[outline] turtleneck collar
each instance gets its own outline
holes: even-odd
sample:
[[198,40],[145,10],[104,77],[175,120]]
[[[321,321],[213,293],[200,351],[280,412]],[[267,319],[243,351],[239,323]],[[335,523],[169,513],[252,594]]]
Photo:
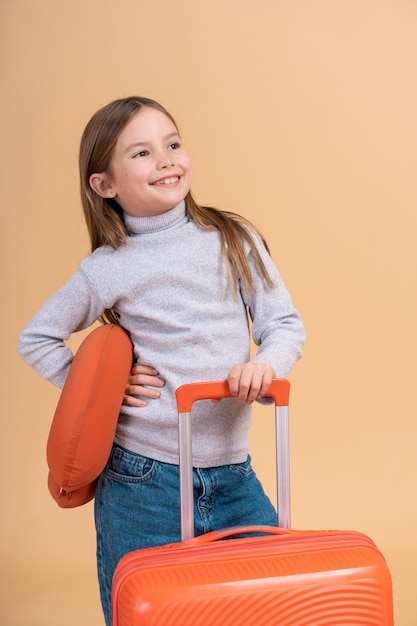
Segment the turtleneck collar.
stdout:
[[133,217],[124,212],[124,221],[130,233],[135,234],[151,233],[154,232],[167,229],[175,225],[179,225],[180,222],[186,221],[186,216],[185,201],[183,200],[173,208],[162,214],[146,217]]

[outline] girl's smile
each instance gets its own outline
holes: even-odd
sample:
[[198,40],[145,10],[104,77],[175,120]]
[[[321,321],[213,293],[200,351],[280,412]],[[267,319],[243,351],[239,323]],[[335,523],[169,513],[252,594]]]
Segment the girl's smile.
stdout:
[[111,172],[93,174],[90,178],[90,185],[101,197],[114,198],[126,213],[135,217],[151,216],[166,212],[183,200],[189,191],[191,183],[191,165],[177,129],[171,120],[159,110],[149,107],[143,107],[124,128],[118,138],[111,161]]
[[173,177],[171,176],[172,177],[163,178],[152,183],[150,184],[155,185],[165,185],[163,186],[169,185],[173,185],[177,183],[180,180],[178,176]]

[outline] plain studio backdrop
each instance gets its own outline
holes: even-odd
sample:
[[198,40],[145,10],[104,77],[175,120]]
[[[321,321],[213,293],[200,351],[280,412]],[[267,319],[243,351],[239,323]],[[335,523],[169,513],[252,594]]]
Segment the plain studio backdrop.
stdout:
[[[142,2],[138,0],[78,0],[68,3],[52,0],[2,0],[0,10],[2,82],[1,117],[2,232],[3,424],[1,467],[1,625],[10,626],[103,625],[95,572],[95,544],[92,504],[73,510],[59,510],[47,491],[45,445],[59,391],[32,372],[15,353],[18,333],[44,300],[63,284],[89,249],[78,193],[77,154],[81,133],[92,113],[112,99],[137,94],[159,99],[178,120],[194,169],[193,192],[199,202],[242,213],[260,227],[307,327],[305,356],[291,373],[291,449],[293,524],[295,528],[354,528],[370,535],[384,553],[392,572],[397,626],[417,625],[416,586],[417,541],[416,304],[417,5],[410,0],[263,0],[254,3],[235,0]],[[254,464],[272,498],[275,492],[272,414],[256,408],[251,439]],[[72,339],[74,348],[82,336]]]

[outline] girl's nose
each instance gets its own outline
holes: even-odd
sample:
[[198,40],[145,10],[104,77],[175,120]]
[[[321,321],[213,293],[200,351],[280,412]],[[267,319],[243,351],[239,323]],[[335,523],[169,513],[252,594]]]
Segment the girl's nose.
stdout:
[[158,165],[160,169],[170,168],[170,167],[174,166],[174,162],[171,156],[172,155],[166,154],[168,155],[163,155],[159,160],[159,161]]

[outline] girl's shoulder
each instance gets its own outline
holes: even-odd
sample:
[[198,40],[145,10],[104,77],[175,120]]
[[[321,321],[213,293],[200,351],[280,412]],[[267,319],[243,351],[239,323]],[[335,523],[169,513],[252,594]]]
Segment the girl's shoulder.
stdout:
[[119,257],[124,256],[127,252],[129,245],[130,237],[126,242],[121,244],[118,248],[114,248],[109,245],[103,245],[97,248],[93,251],[81,261],[81,263],[90,264],[99,263],[104,260],[107,261],[110,259]]
[[87,256],[82,259],[79,264],[79,270],[90,278],[101,276],[102,281],[106,275],[110,280],[121,273],[126,265],[125,255],[126,255],[129,247],[128,243],[122,244],[118,249],[108,245],[100,246]]

